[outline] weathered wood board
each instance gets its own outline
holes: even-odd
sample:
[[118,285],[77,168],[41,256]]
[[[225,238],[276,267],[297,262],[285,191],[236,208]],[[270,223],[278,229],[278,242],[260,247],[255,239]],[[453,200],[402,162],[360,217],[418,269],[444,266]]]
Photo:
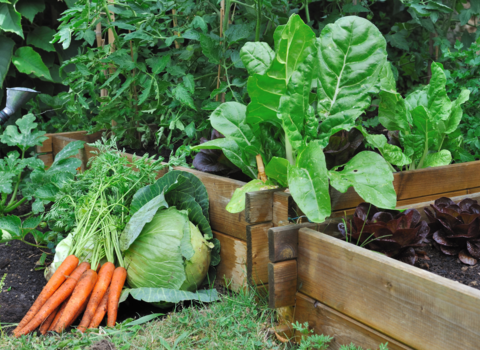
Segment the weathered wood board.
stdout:
[[240,240],[230,236],[214,231],[213,230],[214,237],[220,241],[221,248],[220,252],[221,262],[217,267],[217,279],[225,283],[231,290],[238,290],[244,287],[247,282],[246,262],[247,252],[246,242]]
[[268,264],[269,260],[268,255],[268,231],[274,225],[270,222],[247,226],[247,274],[249,283],[254,285],[268,284]]
[[480,291],[368,250],[364,249],[310,229],[303,228],[299,230],[298,245],[298,283],[300,292],[362,323],[415,349],[435,350],[464,349],[478,349],[480,341]]
[[296,293],[295,316],[295,320],[301,323],[308,322],[310,328],[314,330],[315,334],[322,334],[332,336],[333,338],[328,347],[329,350],[338,350],[343,345],[348,345],[352,343],[365,349],[378,349],[379,345],[388,343],[388,350],[405,350],[411,348],[343,314],[301,293]]
[[276,308],[290,306],[295,306],[295,298],[297,283],[297,260],[293,260],[284,261],[276,263],[268,263],[268,275],[269,297],[269,308]]

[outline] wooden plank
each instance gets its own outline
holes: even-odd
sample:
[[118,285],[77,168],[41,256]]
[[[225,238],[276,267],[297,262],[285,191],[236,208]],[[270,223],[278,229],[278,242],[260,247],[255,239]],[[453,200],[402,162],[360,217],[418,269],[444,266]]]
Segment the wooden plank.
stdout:
[[268,255],[268,231],[274,225],[270,222],[247,226],[246,228],[247,236],[247,275],[249,283],[255,285],[266,284],[268,280],[268,264],[269,260]]
[[279,226],[290,225],[288,220],[291,206],[293,206],[294,201],[290,194],[291,193],[286,193],[282,191],[278,191],[273,193],[273,210],[272,219],[274,226]]
[[480,191],[480,187],[476,187],[474,188],[468,189],[468,194],[470,194],[479,193]]
[[39,153],[49,153],[53,151],[52,144],[52,139],[53,138],[49,137],[42,143],[42,146],[36,146],[36,152]]
[[475,289],[354,245],[318,232],[304,228],[299,230],[298,282],[302,293],[350,317],[413,348],[442,350],[457,349],[477,349],[480,338],[480,290]]
[[54,159],[52,154],[51,153],[47,154],[39,155],[38,158],[44,162],[45,166],[46,167],[50,167],[53,163]]
[[221,262],[217,267],[217,272],[216,276],[217,280],[226,285],[230,289],[237,291],[244,287],[246,284],[247,279],[246,270],[246,259],[247,251],[246,242],[240,240],[224,234],[214,231],[213,232],[214,237],[220,241],[221,248],[220,252]]
[[298,230],[303,227],[307,227],[313,229],[317,229],[317,224],[313,223],[306,223],[302,224],[294,224],[285,226],[275,227],[268,230],[268,243],[269,261],[273,263],[297,258]]
[[291,306],[295,305],[295,297],[297,286],[297,260],[289,260],[276,263],[268,263],[268,275],[269,297],[269,307],[272,308]]
[[273,196],[274,192],[279,191],[278,189],[272,189],[270,190],[259,191],[253,192],[249,192],[245,194],[245,219],[248,223],[252,224],[270,221],[272,221],[273,217]]
[[343,345],[348,345],[352,343],[365,349],[378,349],[380,344],[384,344],[388,342],[388,350],[406,350],[411,348],[339,312],[301,293],[296,293],[295,316],[295,321],[302,323],[308,322],[309,328],[313,329],[315,334],[322,334],[332,336],[333,340],[329,344],[328,350],[338,350]]

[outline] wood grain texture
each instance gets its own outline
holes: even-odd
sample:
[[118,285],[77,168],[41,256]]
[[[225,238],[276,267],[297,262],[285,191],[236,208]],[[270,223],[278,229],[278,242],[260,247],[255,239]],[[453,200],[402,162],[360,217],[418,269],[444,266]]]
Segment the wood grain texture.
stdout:
[[246,261],[247,251],[246,242],[240,240],[224,234],[214,231],[213,232],[214,237],[220,241],[221,248],[220,253],[221,261],[217,268],[217,272],[216,276],[217,280],[231,289],[237,291],[244,287],[247,281],[246,266]]
[[275,227],[268,230],[268,243],[269,261],[273,263],[297,258],[298,246],[298,230],[303,227],[307,227],[316,230],[318,225],[314,223],[306,223],[304,224],[294,224],[285,226]]
[[269,308],[275,308],[293,306],[295,305],[295,297],[297,286],[297,260],[289,260],[276,263],[268,263],[268,276],[269,298]]
[[54,155],[50,153],[48,154],[39,155],[38,158],[44,162],[46,168],[50,167],[53,163],[54,159],[53,156]]
[[440,349],[444,350],[457,349],[478,349],[480,338],[480,291],[412,266],[309,229],[300,229],[299,234],[298,283],[302,293],[380,332],[416,349]]
[[301,293],[296,293],[295,316],[295,321],[301,323],[308,322],[309,328],[313,329],[315,334],[321,334],[333,337],[333,339],[329,344],[328,350],[338,350],[343,345],[348,345],[352,343],[365,349],[378,349],[380,344],[384,344],[388,342],[388,350],[411,350],[411,348],[339,312]]
[[274,225],[270,222],[247,226],[246,228],[247,234],[247,276],[249,284],[255,285],[266,284],[268,281],[268,264],[269,260],[268,255],[268,231]]
[[291,209],[292,211],[294,201],[290,194],[291,193],[286,193],[282,191],[278,191],[273,193],[273,209],[272,220],[275,227],[279,226],[290,225],[288,220]]
[[249,192],[245,194],[245,219],[248,223],[252,224],[270,221],[272,221],[273,217],[273,194],[279,189],[272,189],[270,190],[259,191],[253,192]]

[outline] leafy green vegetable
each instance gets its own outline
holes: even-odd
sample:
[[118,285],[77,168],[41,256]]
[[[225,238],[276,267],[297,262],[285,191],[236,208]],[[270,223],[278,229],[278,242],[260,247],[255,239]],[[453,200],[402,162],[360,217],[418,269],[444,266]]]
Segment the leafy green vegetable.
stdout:
[[[160,307],[168,303],[180,300],[199,300],[199,295],[191,293],[182,294],[181,291],[195,291],[200,287],[207,274],[210,267],[219,263],[219,241],[214,239],[208,221],[208,197],[202,183],[192,174],[180,171],[171,171],[159,179],[155,184],[141,188],[135,195],[130,208],[135,212],[120,238],[121,248],[124,253],[128,273],[127,280],[129,285],[134,288],[129,292],[134,298],[151,302]],[[203,213],[201,204],[206,205],[207,217]]]
[[[381,157],[371,152],[361,152],[348,162],[338,165],[345,166],[343,171],[328,170],[324,154],[332,135],[344,130],[348,131],[355,127],[357,119],[370,104],[372,94],[376,93],[381,83],[381,72],[386,71],[386,44],[380,32],[369,21],[355,16],[345,17],[325,27],[317,40],[311,29],[296,15],[292,15],[286,25],[278,27],[275,32],[275,54],[273,59],[271,51],[258,43],[248,44],[242,50],[242,58],[251,75],[248,81],[248,91],[252,102],[245,108],[241,103],[227,102],[218,107],[210,117],[212,126],[224,135],[225,139],[208,141],[191,149],[221,149],[228,158],[254,180],[236,193],[227,207],[228,212],[236,212],[243,208],[245,188],[262,188],[257,179],[256,155],[260,154],[267,165],[266,172],[270,179],[290,188],[290,192],[300,208],[312,221],[321,222],[331,213],[329,182],[342,192],[352,185],[363,196],[380,207],[393,208],[396,202],[396,195],[392,184],[393,178],[387,162]],[[392,84],[390,79],[382,81],[385,86]],[[393,149],[384,152],[389,155]],[[316,93],[312,95],[316,85]]]
[[465,89],[461,91],[456,100],[452,102],[447,96],[445,87],[446,79],[442,66],[436,62],[431,64],[432,75],[429,85],[411,93],[404,99],[397,92],[390,90],[381,90],[380,95],[379,119],[382,124],[391,131],[398,131],[400,135],[400,140],[404,150],[403,154],[399,148],[388,144],[385,135],[375,135],[371,137],[366,136],[367,142],[374,147],[378,148],[388,162],[399,167],[406,166],[410,169],[417,169],[451,164],[452,158],[450,151],[443,148],[446,137],[455,132],[462,118],[462,105],[469,99],[470,91]]

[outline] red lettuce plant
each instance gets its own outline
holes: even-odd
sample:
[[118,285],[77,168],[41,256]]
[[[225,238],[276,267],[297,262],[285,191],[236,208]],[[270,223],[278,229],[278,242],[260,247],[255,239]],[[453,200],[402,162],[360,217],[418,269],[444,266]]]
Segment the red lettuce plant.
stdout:
[[361,246],[384,254],[388,256],[412,265],[416,264],[417,258],[417,254],[414,248],[423,246],[428,243],[427,237],[430,231],[429,227],[426,221],[421,220],[421,215],[417,210],[411,209],[401,212],[392,210],[382,211],[370,204],[366,203],[361,203],[356,209],[353,219],[344,221],[338,225],[339,230],[346,240]]
[[430,222],[430,227],[434,244],[441,252],[447,255],[456,256],[464,263],[470,265],[475,265],[480,257],[480,206],[476,200],[469,199],[465,199],[457,204],[449,198],[443,197],[436,200],[434,204],[430,205],[433,211],[428,208],[424,209],[427,216]]
[[[231,163],[228,159],[224,154],[222,150],[216,149],[203,149],[198,153],[197,153],[193,161],[193,166],[198,170],[209,173],[217,174],[221,173],[224,174],[228,174],[239,171],[240,169]],[[225,137],[220,134],[217,130],[213,129],[211,135],[210,140],[203,137],[200,140],[200,144],[217,139]]]

